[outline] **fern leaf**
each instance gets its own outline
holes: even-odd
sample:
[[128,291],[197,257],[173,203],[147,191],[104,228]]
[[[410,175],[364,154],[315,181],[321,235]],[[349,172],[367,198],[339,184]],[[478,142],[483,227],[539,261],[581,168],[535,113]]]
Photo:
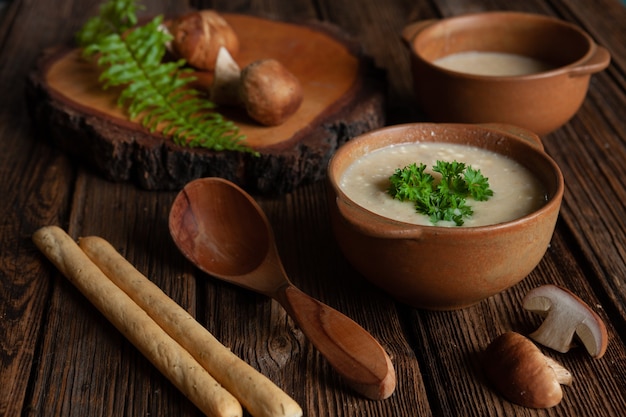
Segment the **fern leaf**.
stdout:
[[138,6],[134,0],[113,0],[105,3],[100,6],[99,15],[90,19],[76,35],[77,42],[81,46],[86,46],[94,43],[104,36],[116,33],[121,33],[137,24],[136,12],[144,7]]
[[[131,120],[136,120],[152,132],[158,129],[166,136],[170,136],[175,143],[183,146],[200,147],[215,150],[229,150],[259,154],[244,144],[244,136],[240,134],[237,126],[214,111],[215,105],[202,97],[198,91],[190,88],[190,84],[194,79],[182,60],[164,63],[163,59],[166,52],[166,44],[173,37],[160,29],[163,21],[163,16],[158,16],[143,26],[135,26],[137,21],[134,14],[137,7],[132,0],[110,0],[101,7],[101,16],[90,20],[77,36],[84,48],[83,52],[86,57],[97,56],[97,65],[102,68],[100,80],[104,89],[118,85],[123,88],[118,98],[118,105],[126,109]],[[96,29],[104,31],[99,36]]]

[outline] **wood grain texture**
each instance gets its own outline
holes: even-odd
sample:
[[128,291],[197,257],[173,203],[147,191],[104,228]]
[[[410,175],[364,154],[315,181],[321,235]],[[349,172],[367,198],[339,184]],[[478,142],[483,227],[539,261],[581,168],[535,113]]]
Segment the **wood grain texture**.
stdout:
[[[271,221],[286,271],[299,288],[351,317],[374,335],[390,355],[398,374],[398,390],[386,401],[369,401],[352,394],[275,301],[218,281],[198,271],[178,253],[167,231],[167,214],[176,193],[146,191],[130,184],[105,181],[38,137],[25,98],[26,76],[42,49],[68,41],[77,28],[98,9],[99,0],[79,1],[13,0],[0,24],[0,208],[0,416],[198,416],[200,412],[145,360],[34,248],[29,235],[40,226],[57,223],[75,236],[98,235],[107,239],[139,269],[206,326],[224,344],[280,386],[303,406],[308,416],[538,416],[621,417],[626,406],[626,226],[625,219],[626,179],[626,68],[623,38],[625,10],[618,1],[530,0],[522,2],[507,0],[452,0],[371,2],[322,0],[283,0],[145,1],[149,13],[177,14],[192,5],[283,20],[320,20],[334,23],[359,42],[388,75],[387,120],[394,123],[422,120],[412,96],[407,53],[397,34],[408,21],[502,8],[555,15],[580,25],[614,54],[610,68],[592,77],[588,96],[578,114],[564,127],[543,138],[547,150],[560,166],[565,177],[566,193],[557,229],[545,258],[529,277],[516,286],[471,308],[452,312],[427,312],[402,306],[364,280],[343,258],[329,229],[324,181],[303,186],[279,197],[256,196]],[[525,409],[505,401],[484,381],[479,354],[498,334],[511,329],[527,335],[539,325],[541,319],[521,309],[521,300],[527,291],[546,282],[566,286],[588,302],[605,321],[609,332],[609,348],[601,360],[592,360],[579,348],[564,354],[541,350],[570,369],[575,377],[560,406],[547,410]]]

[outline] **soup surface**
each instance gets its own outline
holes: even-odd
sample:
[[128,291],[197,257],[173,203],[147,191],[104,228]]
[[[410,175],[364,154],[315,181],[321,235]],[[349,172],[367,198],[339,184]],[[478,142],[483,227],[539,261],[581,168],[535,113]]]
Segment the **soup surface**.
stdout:
[[546,63],[536,59],[516,54],[496,52],[469,51],[452,54],[434,61],[435,65],[454,71],[478,75],[495,76],[513,76],[526,75],[545,71],[555,68]]
[[[441,177],[431,169],[437,160],[449,162],[456,160],[479,170],[488,180],[494,195],[487,201],[478,201],[468,198],[466,203],[471,206],[474,212],[472,216],[466,219],[462,227],[473,227],[500,223],[516,219],[532,212],[544,205],[546,201],[545,191],[540,183],[526,168],[509,158],[488,150],[464,145],[425,142],[394,145],[379,149],[361,157],[348,167],[340,180],[340,187],[349,198],[361,206],[382,216],[404,222],[423,225],[433,225],[427,216],[416,212],[413,202],[404,202],[393,198],[387,191],[390,184],[389,178],[395,171],[413,163],[424,163],[427,167],[426,171],[437,179]],[[453,222],[438,222],[436,226],[454,226]]]

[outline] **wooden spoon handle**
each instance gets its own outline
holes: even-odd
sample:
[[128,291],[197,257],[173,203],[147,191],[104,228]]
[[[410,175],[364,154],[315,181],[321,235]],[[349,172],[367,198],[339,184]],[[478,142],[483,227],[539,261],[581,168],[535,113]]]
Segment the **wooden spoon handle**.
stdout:
[[368,398],[376,400],[381,400],[389,397],[395,389],[396,383],[395,371],[389,357],[380,344],[364,329],[358,324],[340,312],[326,305],[304,293],[292,285],[287,285],[278,293],[276,298],[283,306],[312,343],[336,370],[340,374],[344,377],[353,389]]

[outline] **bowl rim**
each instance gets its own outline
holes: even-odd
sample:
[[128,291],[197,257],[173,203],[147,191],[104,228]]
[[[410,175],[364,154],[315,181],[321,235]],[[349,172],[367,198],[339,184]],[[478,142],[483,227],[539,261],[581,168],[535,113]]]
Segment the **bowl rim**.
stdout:
[[[519,225],[530,224],[534,218],[544,216],[555,210],[559,212],[565,188],[564,179],[562,172],[556,163],[545,151],[538,136],[528,130],[514,126],[505,124],[434,123],[428,122],[416,122],[391,125],[369,131],[354,138],[339,147],[328,163],[327,172],[327,181],[335,193],[334,200],[331,204],[347,204],[350,209],[366,215],[369,220],[374,221],[378,224],[386,224],[389,230],[383,231],[372,231],[371,224],[363,223],[356,226],[364,233],[381,237],[395,237],[414,238],[429,234],[472,234],[478,234],[491,233],[496,230],[513,228]],[[376,136],[385,132],[404,131],[408,129],[434,127],[438,129],[476,129],[500,135],[504,138],[521,143],[546,161],[550,167],[556,181],[555,192],[549,198],[544,205],[530,213],[509,221],[486,225],[457,227],[413,224],[386,217],[372,211],[355,202],[346,195],[339,184],[339,179],[335,174],[337,164],[341,156],[364,141],[373,141]],[[418,143],[418,141],[393,142],[394,146],[402,143]],[[532,145],[529,138],[536,138],[538,144]],[[371,150],[377,150],[392,145],[388,144]],[[529,137],[523,137],[515,133],[525,134]],[[502,129],[511,128],[514,133]]]
[[[440,19],[432,19],[432,23],[416,34],[409,43],[409,48],[413,56],[417,58],[432,69],[461,78],[497,82],[521,81],[546,78],[569,73],[572,69],[582,65],[593,56],[598,45],[586,31],[572,23],[552,16],[535,13],[512,11],[488,11],[463,14]],[[586,43],[586,52],[575,61],[547,70],[522,75],[500,76],[478,74],[452,70],[435,64],[432,60],[427,59],[416,50],[417,39],[425,33],[431,32],[444,25],[458,24],[460,22],[480,18],[488,18],[501,19],[510,17],[548,23],[566,29],[571,30],[582,36]]]

